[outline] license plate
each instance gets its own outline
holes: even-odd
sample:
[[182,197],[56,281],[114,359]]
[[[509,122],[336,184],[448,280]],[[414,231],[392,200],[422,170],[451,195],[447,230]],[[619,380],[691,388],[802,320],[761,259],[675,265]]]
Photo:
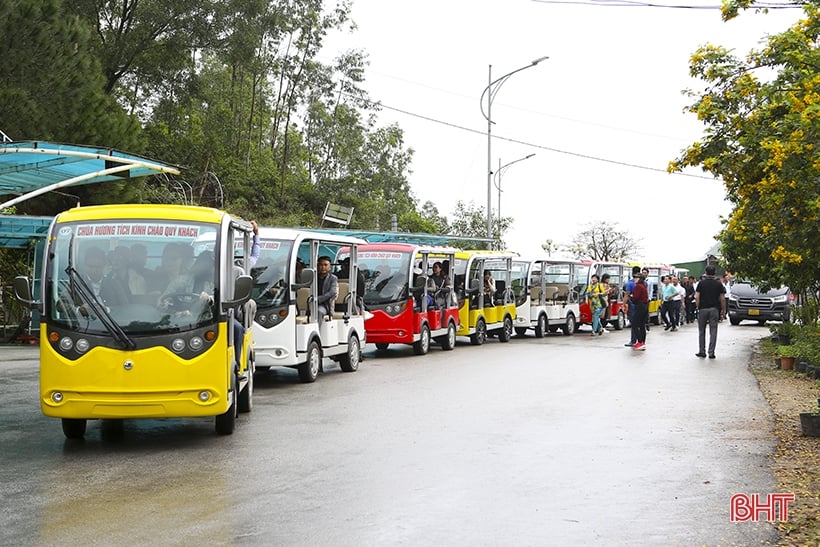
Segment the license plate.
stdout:
[[748,315],[758,315],[760,314],[760,310],[756,309],[749,309],[748,311]]

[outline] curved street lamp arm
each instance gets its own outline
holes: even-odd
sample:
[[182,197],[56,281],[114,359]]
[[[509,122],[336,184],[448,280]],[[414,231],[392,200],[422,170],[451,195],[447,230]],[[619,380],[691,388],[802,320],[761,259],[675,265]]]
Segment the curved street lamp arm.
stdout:
[[542,61],[548,59],[548,56],[544,56],[534,60],[529,64],[512,71],[498,78],[490,83],[484,90],[480,98],[480,106],[482,114],[489,123],[493,123],[485,112],[484,109],[484,97],[489,93],[488,103],[492,103],[495,98],[495,96],[502,85],[513,75],[524,70],[535,66]]

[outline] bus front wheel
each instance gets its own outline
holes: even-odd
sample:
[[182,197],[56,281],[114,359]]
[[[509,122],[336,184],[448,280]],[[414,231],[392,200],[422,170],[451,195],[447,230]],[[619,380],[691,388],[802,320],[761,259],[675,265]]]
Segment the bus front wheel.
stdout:
[[321,368],[322,356],[319,344],[314,340],[309,343],[306,359],[306,361],[298,366],[298,372],[299,378],[302,383],[313,383],[317,378]]
[[429,328],[427,324],[423,324],[421,328],[419,339],[418,341],[414,342],[413,347],[415,355],[424,355],[428,353],[430,345],[430,341],[431,337]]
[[343,372],[355,372],[359,366],[361,355],[361,349],[359,340],[356,334],[350,334],[348,341],[348,352],[340,357],[339,362],[340,367]]
[[236,384],[235,380],[232,384],[230,392],[231,398],[231,403],[227,411],[224,413],[215,417],[215,429],[218,435],[229,435],[233,433],[235,426],[237,411],[237,399]]
[[66,438],[71,439],[83,439],[85,434],[87,421],[84,419],[76,419],[62,418],[62,429]]

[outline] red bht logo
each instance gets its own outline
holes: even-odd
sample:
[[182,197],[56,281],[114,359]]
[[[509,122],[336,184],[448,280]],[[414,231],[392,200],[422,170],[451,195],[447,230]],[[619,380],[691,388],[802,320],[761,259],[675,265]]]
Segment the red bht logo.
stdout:
[[730,518],[731,522],[759,521],[761,513],[765,514],[765,519],[769,522],[774,522],[778,520],[784,522],[788,520],[788,504],[796,499],[794,493],[774,493],[766,495],[765,500],[757,494],[736,494],[732,496],[730,503]]

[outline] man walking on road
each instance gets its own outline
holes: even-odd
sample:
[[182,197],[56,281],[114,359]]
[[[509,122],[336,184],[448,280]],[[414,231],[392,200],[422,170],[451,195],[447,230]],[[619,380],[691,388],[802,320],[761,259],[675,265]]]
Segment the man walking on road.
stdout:
[[702,358],[707,357],[706,348],[706,326],[709,325],[709,336],[708,357],[714,360],[718,327],[718,321],[724,319],[726,315],[726,308],[725,289],[722,283],[715,276],[715,265],[707,265],[705,271],[707,276],[698,283],[695,294],[695,303],[698,315],[697,316],[699,335],[698,341],[699,345],[699,350],[696,356]]

